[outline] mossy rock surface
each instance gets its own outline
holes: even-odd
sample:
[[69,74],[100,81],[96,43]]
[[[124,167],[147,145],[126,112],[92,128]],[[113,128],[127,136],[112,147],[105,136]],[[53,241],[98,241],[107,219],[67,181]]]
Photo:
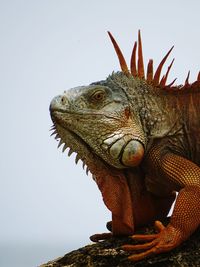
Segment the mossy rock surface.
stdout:
[[[42,265],[39,267],[82,267],[86,266],[93,267],[142,267],[150,266],[155,267],[200,267],[200,229],[198,229],[190,238],[180,246],[170,252],[164,254],[156,255],[138,262],[133,263],[127,259],[129,254],[121,250],[121,246],[125,244],[136,244],[136,242],[128,238],[112,238],[108,240],[97,243],[91,244],[73,251],[59,258]],[[154,227],[150,226],[139,230],[138,233],[152,233]]]

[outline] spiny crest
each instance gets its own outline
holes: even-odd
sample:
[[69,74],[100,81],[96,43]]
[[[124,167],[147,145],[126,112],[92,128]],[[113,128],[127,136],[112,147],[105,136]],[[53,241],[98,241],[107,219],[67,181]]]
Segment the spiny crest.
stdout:
[[[129,70],[126,62],[122,52],[112,34],[109,31],[108,33],[118,57],[121,68],[121,69],[127,76],[132,75],[135,77],[140,77],[138,78],[144,79],[149,83],[153,84],[154,86],[169,89],[178,89],[199,88],[200,84],[200,72],[198,73],[197,80],[191,84],[189,83],[189,79],[190,71],[189,71],[186,79],[184,85],[177,86],[173,86],[176,80],[175,78],[170,84],[166,85],[167,80],[169,73],[174,61],[174,58],[168,67],[165,75],[160,79],[162,69],[169,55],[174,47],[173,45],[171,49],[170,49],[161,61],[156,70],[154,75],[153,66],[153,61],[154,60],[150,59],[147,66],[146,78],[145,73],[143,60],[142,43],[140,31],[139,29],[138,34],[138,42],[135,42],[133,48],[130,64],[130,70]],[[136,61],[136,57],[138,58]],[[137,48],[138,45],[138,50]]]
[[[56,126],[54,123],[50,129],[51,132],[52,130],[51,136],[55,135],[55,140],[59,141],[58,146],[56,147],[60,148],[63,144],[62,151],[63,152],[65,152],[66,149],[70,149],[68,151],[68,156],[70,156],[74,153],[76,153],[75,161],[76,165],[80,159],[81,160],[83,164],[82,166],[84,170],[85,169],[87,176],[90,171],[90,170],[85,161],[85,158],[81,157],[81,155],[76,151],[71,148],[69,144],[65,143],[60,136],[57,131]],[[93,179],[95,179],[94,176]]]

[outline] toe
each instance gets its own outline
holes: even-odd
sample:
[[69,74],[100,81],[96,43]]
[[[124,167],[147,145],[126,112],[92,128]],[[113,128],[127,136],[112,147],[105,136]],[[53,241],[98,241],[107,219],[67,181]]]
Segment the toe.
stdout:
[[90,235],[90,240],[93,242],[99,242],[99,241],[108,239],[112,237],[112,233],[103,233],[101,234],[95,234],[91,236]]
[[132,240],[143,241],[151,241],[157,238],[158,236],[158,234],[152,234],[148,235],[147,234],[143,235],[132,235],[130,238],[134,239]]
[[158,221],[155,221],[155,230],[156,228],[157,232],[160,232],[166,228],[162,223],[163,222]]
[[[146,250],[150,249],[155,246],[158,242],[157,240],[152,240],[154,241],[143,244],[133,245],[126,245],[121,247],[125,250],[131,250],[133,251],[134,250]],[[127,248],[127,246],[128,246],[128,249]],[[124,248],[125,246],[125,249]]]
[[151,249],[141,253],[129,256],[128,259],[132,261],[138,261],[150,256],[154,254],[155,254],[156,250],[156,248],[155,247],[151,248]]

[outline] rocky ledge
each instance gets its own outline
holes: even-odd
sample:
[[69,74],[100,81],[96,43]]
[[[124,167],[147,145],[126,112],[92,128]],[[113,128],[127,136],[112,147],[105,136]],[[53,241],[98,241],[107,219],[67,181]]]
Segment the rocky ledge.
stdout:
[[[128,238],[112,238],[108,240],[97,243],[92,244],[78,249],[67,254],[59,258],[42,265],[39,267],[84,267],[86,266],[93,267],[144,267],[148,266],[155,267],[200,267],[200,229],[198,229],[190,238],[179,247],[170,252],[164,254],[156,255],[141,261],[134,263],[129,261],[127,258],[129,254],[121,249],[121,246],[125,244],[136,244],[136,242]],[[140,230],[136,233],[152,233],[154,227],[150,226]]]

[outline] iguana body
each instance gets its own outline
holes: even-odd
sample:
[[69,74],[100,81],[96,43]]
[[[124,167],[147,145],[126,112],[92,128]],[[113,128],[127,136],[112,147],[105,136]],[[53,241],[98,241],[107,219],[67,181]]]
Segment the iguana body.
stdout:
[[[136,67],[136,56],[137,42],[134,46],[131,62],[131,73],[129,71],[120,49],[111,34],[109,33],[119,58],[122,72],[114,73],[105,80],[86,86],[74,88],[55,98],[51,102],[50,109],[55,131],[57,138],[61,138],[60,145],[64,143],[63,151],[70,146],[70,153],[73,151],[77,152],[77,160],[81,158],[91,172],[101,191],[105,203],[112,213],[112,235],[130,235],[134,234],[135,227],[166,217],[175,198],[175,192],[179,192],[170,222],[166,228],[157,220],[155,224],[158,234],[146,236],[132,236],[133,239],[145,240],[149,242],[141,245],[127,245],[122,248],[126,250],[145,250],[129,258],[136,261],[152,254],[168,251],[177,246],[189,237],[200,226],[200,121],[199,117],[200,111],[200,74],[194,84],[189,84],[188,76],[184,86],[166,86],[167,77],[173,61],[168,68],[166,75],[160,80],[161,69],[171,50],[166,54],[153,76],[153,60],[149,61],[146,78],[144,73],[141,38],[139,33],[138,48],[138,66]],[[104,234],[91,236],[92,240],[96,240],[110,236]]]

